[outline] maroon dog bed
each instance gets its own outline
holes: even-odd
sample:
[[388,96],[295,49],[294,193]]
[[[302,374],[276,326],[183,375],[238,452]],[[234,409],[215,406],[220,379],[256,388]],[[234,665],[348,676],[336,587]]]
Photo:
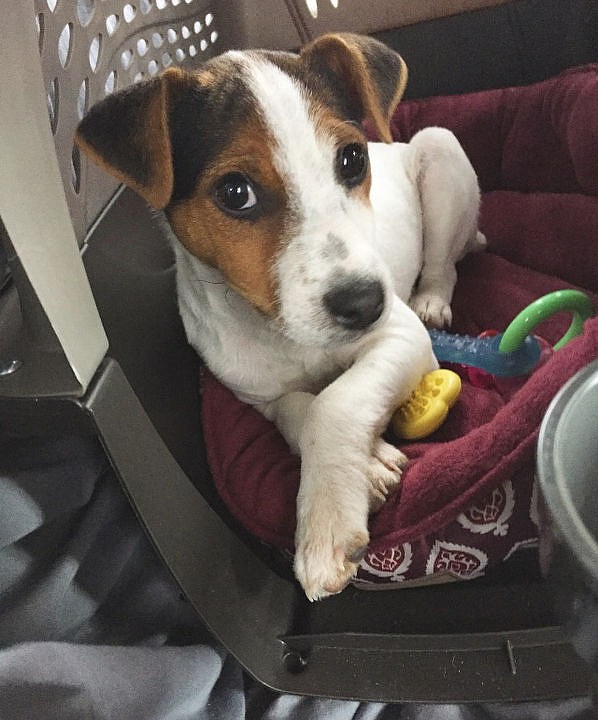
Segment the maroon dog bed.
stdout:
[[[596,303],[598,290],[598,65],[573,69],[550,80],[531,86],[401,103],[391,126],[396,140],[406,141],[424,126],[438,125],[450,128],[458,136],[477,171],[483,193],[480,224],[489,242],[488,252],[466,258],[458,267],[459,277],[453,304],[453,331],[475,335],[486,329],[503,330],[520,310],[545,293],[569,287],[585,290]],[[356,579],[364,583],[395,583],[407,580],[472,578],[537,539],[537,522],[534,477],[534,451],[539,425],[551,399],[568,378],[598,355],[598,319],[587,320],[584,333],[553,355],[518,387],[476,387],[464,379],[462,394],[443,427],[424,441],[398,444],[410,459],[400,489],[370,521],[371,542]],[[217,489],[231,512],[250,532],[267,543],[292,552],[295,527],[295,501],[299,482],[300,460],[291,454],[275,427],[253,409],[243,404],[207,372],[203,379],[203,421],[209,461]],[[540,326],[536,332],[552,344],[563,335],[571,319],[561,313]]]

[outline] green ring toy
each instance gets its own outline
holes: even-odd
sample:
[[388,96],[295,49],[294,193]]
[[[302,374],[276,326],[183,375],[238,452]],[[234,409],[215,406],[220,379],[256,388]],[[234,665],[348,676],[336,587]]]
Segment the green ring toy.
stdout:
[[552,292],[542,297],[530,304],[515,317],[504,332],[499,345],[499,351],[504,353],[513,352],[521,346],[525,339],[538,324],[559,312],[565,311],[573,314],[572,321],[565,335],[554,345],[553,349],[558,350],[583,331],[583,323],[594,314],[594,307],[589,297],[581,291],[570,289]]

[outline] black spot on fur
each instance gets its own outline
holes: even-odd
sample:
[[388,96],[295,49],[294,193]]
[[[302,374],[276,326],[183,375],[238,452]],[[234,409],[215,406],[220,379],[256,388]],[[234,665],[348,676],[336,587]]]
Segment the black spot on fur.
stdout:
[[229,142],[236,126],[246,117],[249,110],[247,97],[240,76],[232,75],[209,87],[193,86],[188,91],[173,99],[169,109],[169,124],[172,149],[174,177],[174,189],[169,205],[171,206],[191,197],[195,191],[199,177],[205,169],[222,151]]
[[205,106],[205,93],[199,86],[195,86],[172,101],[169,108],[169,129],[172,151],[174,184],[170,204],[176,203],[192,195],[201,169],[205,162],[205,149],[207,145],[201,134],[201,123],[202,111]]

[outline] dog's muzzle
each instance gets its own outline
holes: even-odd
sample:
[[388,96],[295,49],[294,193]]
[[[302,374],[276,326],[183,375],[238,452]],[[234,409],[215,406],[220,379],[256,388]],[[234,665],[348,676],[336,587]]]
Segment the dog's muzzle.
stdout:
[[356,331],[365,329],[372,325],[381,315],[384,309],[385,301],[384,285],[378,280],[361,277],[348,279],[341,283],[336,285],[324,295],[323,302],[326,309],[337,324],[348,330]]

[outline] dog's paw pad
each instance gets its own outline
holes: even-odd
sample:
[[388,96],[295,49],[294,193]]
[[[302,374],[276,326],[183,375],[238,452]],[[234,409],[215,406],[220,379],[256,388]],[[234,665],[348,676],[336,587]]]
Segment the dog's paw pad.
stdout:
[[410,306],[426,326],[440,329],[450,326],[452,321],[452,312],[449,304],[440,297],[426,293],[417,294],[410,300]]

